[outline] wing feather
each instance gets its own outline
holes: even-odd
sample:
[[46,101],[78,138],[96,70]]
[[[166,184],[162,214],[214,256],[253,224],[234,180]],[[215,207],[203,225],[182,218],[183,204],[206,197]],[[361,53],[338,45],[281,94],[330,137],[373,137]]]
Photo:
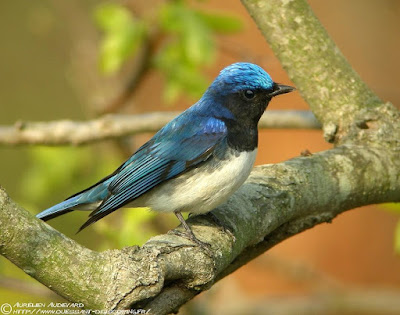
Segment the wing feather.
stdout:
[[95,211],[92,212],[89,219],[80,229],[80,230],[95,222],[106,215],[134,200],[161,183],[178,175],[194,167],[209,158],[220,141],[226,137],[227,133],[227,129],[223,121],[210,117],[198,116],[193,124],[193,116],[189,122],[184,120],[188,118],[184,113],[168,124],[162,129],[148,142],[144,145],[122,165],[114,175],[113,179],[108,186],[109,194]]

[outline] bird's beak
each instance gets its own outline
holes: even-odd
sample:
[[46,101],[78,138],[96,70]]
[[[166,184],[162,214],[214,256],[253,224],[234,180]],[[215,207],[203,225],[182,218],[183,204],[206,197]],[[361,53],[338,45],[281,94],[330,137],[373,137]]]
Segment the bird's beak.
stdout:
[[274,90],[270,93],[269,94],[270,97],[273,97],[282,94],[288,93],[293,91],[296,90],[294,87],[286,85],[280,84],[275,83],[273,89]]

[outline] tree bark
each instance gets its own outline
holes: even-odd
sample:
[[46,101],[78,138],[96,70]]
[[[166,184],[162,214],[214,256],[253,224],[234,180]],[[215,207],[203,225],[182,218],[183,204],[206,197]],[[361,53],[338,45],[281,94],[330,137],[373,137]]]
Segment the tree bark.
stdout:
[[[172,119],[176,117],[180,112],[156,112],[144,114],[132,115],[111,114],[89,121],[72,121],[66,120],[47,122],[18,122],[12,126],[0,126],[0,145],[80,145],[89,144],[94,142],[148,132],[156,132]],[[320,129],[320,125],[311,111],[291,110],[272,110],[262,117],[259,123],[260,128],[311,129]]]
[[226,203],[208,214],[190,218],[188,222],[200,240],[210,244],[210,250],[206,251],[178,234],[182,227],[152,238],[142,248],[132,247],[98,253],[81,246],[34,217],[15,203],[1,189],[0,196],[0,253],[33,277],[70,301],[85,303],[85,308],[111,310],[133,308],[151,309],[151,314],[165,314],[175,311],[193,297],[247,262],[283,240],[322,222],[329,222],[341,212],[368,204],[400,201],[400,112],[392,105],[381,101],[360,79],[330,39],[304,0],[243,1],[298,88],[323,126],[325,138],[336,145],[334,149],[272,165],[256,167],[247,181]]

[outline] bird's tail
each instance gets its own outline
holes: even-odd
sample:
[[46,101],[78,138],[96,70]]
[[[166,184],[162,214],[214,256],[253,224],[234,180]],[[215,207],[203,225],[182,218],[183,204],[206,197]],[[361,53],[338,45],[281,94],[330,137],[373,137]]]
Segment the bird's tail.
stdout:
[[87,210],[91,211],[97,208],[100,203],[100,201],[90,203],[86,203],[82,202],[82,195],[78,195],[69,198],[66,200],[47,209],[43,211],[36,215],[36,217],[45,221],[46,221],[64,214],[76,210]]
[[113,178],[110,176],[103,179],[97,183],[90,187],[68,198],[64,201],[49,208],[36,215],[36,217],[45,221],[49,220],[74,210],[95,210],[100,204],[102,200],[108,196],[109,192],[107,188],[108,184]]
[[45,210],[36,215],[36,217],[45,221],[49,220],[56,217],[74,210],[73,208],[79,205],[82,202],[78,200],[80,199],[79,195],[68,199]]

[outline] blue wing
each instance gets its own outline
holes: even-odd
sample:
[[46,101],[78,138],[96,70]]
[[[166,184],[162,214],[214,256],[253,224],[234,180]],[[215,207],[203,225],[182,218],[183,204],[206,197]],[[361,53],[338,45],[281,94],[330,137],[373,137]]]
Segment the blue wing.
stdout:
[[82,229],[140,196],[161,183],[178,175],[206,160],[212,155],[214,149],[227,134],[227,129],[224,122],[216,118],[194,115],[187,110],[169,123],[154,136],[150,141],[145,144],[108,178],[112,178],[108,185],[109,194],[95,211],[90,214],[90,219],[80,228]]

